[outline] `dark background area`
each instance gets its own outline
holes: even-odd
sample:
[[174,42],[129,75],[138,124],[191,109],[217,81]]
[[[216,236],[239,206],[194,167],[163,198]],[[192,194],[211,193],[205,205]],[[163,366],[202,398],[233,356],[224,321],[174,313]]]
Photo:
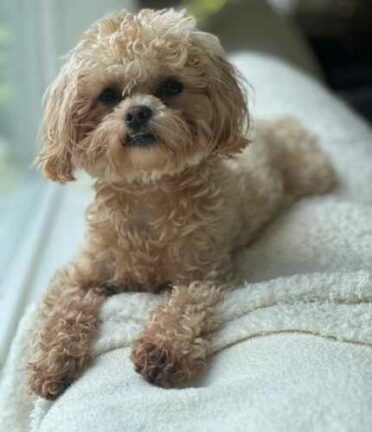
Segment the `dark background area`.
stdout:
[[337,93],[347,100],[359,112],[372,122],[372,0],[367,0],[339,1],[339,6],[328,13],[309,15],[298,13],[294,18],[297,25],[302,30],[315,52],[324,72],[328,85]]

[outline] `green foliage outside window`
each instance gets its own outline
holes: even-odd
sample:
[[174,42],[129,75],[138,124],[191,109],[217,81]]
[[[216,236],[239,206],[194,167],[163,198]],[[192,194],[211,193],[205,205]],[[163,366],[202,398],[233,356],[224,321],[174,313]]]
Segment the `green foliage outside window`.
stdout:
[[187,9],[189,13],[193,15],[197,18],[199,23],[205,20],[211,15],[220,11],[228,2],[228,0],[182,0],[181,5]]

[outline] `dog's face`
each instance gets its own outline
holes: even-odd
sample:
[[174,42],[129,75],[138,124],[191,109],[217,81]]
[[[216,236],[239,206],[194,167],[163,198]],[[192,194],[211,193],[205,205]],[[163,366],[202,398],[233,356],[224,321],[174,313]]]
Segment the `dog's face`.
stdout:
[[44,146],[38,159],[45,176],[61,182],[72,180],[74,170],[83,169],[94,177],[110,182],[144,180],[180,172],[189,166],[198,164],[207,157],[228,156],[240,151],[246,144],[243,133],[247,123],[246,101],[233,67],[225,58],[217,38],[210,34],[197,31],[192,20],[183,12],[142,10],[136,17],[125,13],[113,15],[99,21],[83,35],[83,39],[70,54],[67,62],[47,92],[42,130]]

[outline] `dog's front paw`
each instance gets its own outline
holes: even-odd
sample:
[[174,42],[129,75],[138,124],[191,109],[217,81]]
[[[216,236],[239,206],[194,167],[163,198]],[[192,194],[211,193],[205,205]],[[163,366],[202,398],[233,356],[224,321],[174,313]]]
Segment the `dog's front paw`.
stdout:
[[152,342],[141,339],[135,344],[131,358],[135,366],[135,370],[143,376],[148,382],[164,387],[169,387],[178,383],[183,380],[182,366],[172,351],[165,347],[158,346]]
[[54,400],[60,395],[69,387],[73,380],[68,378],[60,375],[54,372],[48,371],[43,365],[39,365],[36,363],[31,363],[28,365],[29,375],[30,373],[29,381],[29,385],[30,391],[38,396],[48,400]]

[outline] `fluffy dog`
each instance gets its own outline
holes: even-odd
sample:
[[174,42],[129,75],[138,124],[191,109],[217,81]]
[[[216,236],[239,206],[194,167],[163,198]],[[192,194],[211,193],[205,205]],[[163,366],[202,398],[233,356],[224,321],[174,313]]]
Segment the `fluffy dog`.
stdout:
[[213,311],[222,294],[222,287],[232,286],[234,280],[233,253],[250,242],[284,205],[298,197],[328,191],[334,183],[334,172],[312,136],[295,119],[289,118],[258,124],[247,143],[248,116],[246,98],[237,72],[227,60],[217,38],[213,35],[196,30],[193,20],[183,12],[143,10],[136,15],[120,13],[102,19],[91,27],[72,51],[58,76],[47,92],[42,130],[44,146],[39,157],[40,168],[48,178],[63,183],[74,180],[74,170],[86,170],[95,180],[95,199],[87,211],[87,230],[82,248],[71,263],[57,273],[46,294],[41,312],[41,329],[37,335],[32,361],[29,367],[31,390],[48,399],[55,399],[89,364],[91,344],[97,329],[97,311],[107,295],[127,290],[159,291],[163,288],[170,288],[169,300],[157,311],[134,346],[132,356],[135,367],[148,381],[164,386],[173,385],[195,376],[205,364],[210,352],[208,334],[219,324]]

